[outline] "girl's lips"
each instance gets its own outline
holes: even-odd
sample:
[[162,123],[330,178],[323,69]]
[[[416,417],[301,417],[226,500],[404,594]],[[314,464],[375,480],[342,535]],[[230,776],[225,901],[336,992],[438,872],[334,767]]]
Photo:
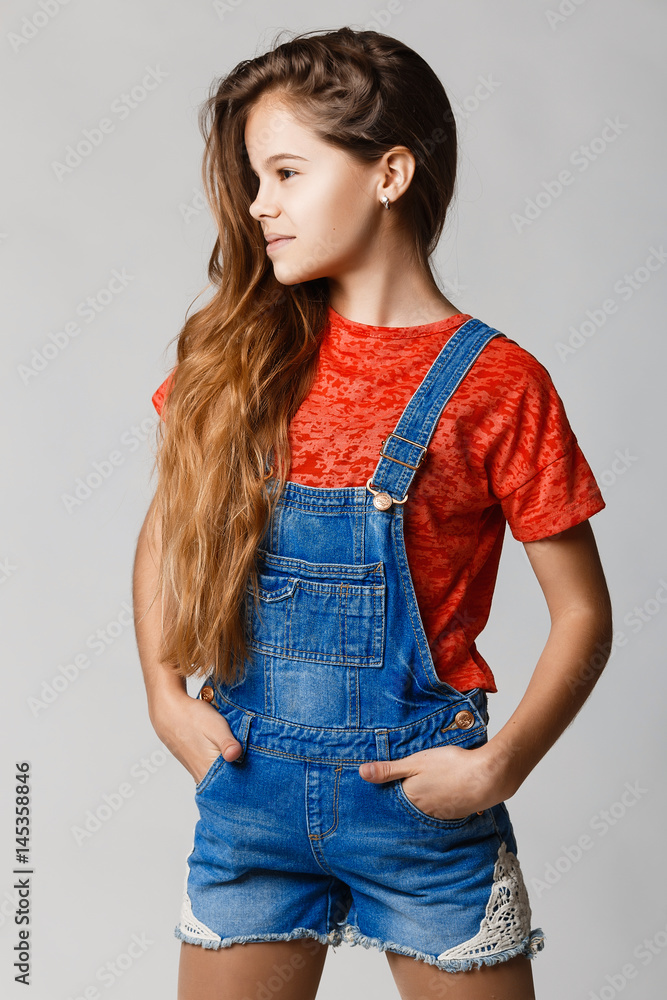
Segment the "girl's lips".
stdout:
[[275,240],[268,243],[266,249],[268,253],[290,242],[295,237],[288,237]]

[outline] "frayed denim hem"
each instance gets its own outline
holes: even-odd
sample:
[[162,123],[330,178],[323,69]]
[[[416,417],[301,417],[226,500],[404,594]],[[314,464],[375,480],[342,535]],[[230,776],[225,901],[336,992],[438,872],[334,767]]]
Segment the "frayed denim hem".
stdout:
[[367,949],[374,947],[383,952],[387,950],[400,953],[434,966],[446,972],[468,971],[486,965],[491,965],[508,960],[518,955],[531,959],[544,948],[545,936],[541,928],[537,928],[524,938],[520,944],[497,953],[458,959],[440,960],[436,957],[393,942],[385,942],[377,938],[370,938],[363,934],[357,926],[346,924],[342,929],[344,939],[352,945],[361,945]]
[[313,938],[324,944],[339,945],[342,940],[342,934],[338,929],[334,929],[328,934],[322,934],[314,930],[303,928],[297,928],[287,933],[271,933],[221,938],[217,936],[213,937],[203,937],[183,931],[178,924],[174,930],[175,937],[188,943],[211,949],[227,948],[236,943],[245,944],[245,943],[306,938]]

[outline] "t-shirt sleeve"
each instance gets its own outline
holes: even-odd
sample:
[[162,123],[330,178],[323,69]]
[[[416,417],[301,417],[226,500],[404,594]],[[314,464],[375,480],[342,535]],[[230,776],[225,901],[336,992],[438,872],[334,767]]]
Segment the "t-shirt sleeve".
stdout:
[[606,506],[597,482],[572,430],[561,399],[546,368],[528,352],[520,348],[520,355],[504,374],[505,390],[500,408],[493,419],[497,429],[487,456],[487,472],[492,491],[500,503],[513,537],[521,542],[534,541],[557,533],[586,520]]
[[165,419],[162,413],[164,403],[172,384],[174,372],[172,371],[154,393],[152,397],[152,402],[157,412],[163,420]]

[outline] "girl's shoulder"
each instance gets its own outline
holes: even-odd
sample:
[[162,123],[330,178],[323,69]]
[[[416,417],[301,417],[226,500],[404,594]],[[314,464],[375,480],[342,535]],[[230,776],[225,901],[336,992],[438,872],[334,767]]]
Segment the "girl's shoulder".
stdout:
[[552,376],[545,363],[529,350],[503,331],[499,331],[505,335],[492,338],[485,346],[466,378],[469,390],[474,391],[478,398],[485,395],[507,407],[513,403],[520,406],[527,398],[554,399],[559,398]]
[[509,365],[516,374],[523,373],[526,378],[552,378],[544,362],[535,354],[508,334],[496,327],[504,336],[496,337],[489,341],[479,358],[486,362],[487,369],[497,368]]

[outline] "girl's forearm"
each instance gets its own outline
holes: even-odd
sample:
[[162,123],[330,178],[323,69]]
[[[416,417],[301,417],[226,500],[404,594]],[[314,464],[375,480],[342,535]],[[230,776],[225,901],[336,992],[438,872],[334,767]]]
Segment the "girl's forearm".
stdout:
[[505,799],[515,793],[528,775],[573,720],[587,699],[610,655],[612,640],[611,616],[608,612],[591,609],[570,609],[562,613],[552,624],[548,638],[523,697],[512,715],[500,730],[483,748],[487,766],[493,770]]
[[158,575],[157,557],[159,537],[149,539],[145,521],[138,538],[133,575],[133,600],[136,640],[147,694],[149,715],[153,724],[161,706],[174,697],[181,697],[187,693],[186,680],[174,671],[173,666],[159,660],[157,655],[162,631],[162,605],[160,593],[156,595]]

